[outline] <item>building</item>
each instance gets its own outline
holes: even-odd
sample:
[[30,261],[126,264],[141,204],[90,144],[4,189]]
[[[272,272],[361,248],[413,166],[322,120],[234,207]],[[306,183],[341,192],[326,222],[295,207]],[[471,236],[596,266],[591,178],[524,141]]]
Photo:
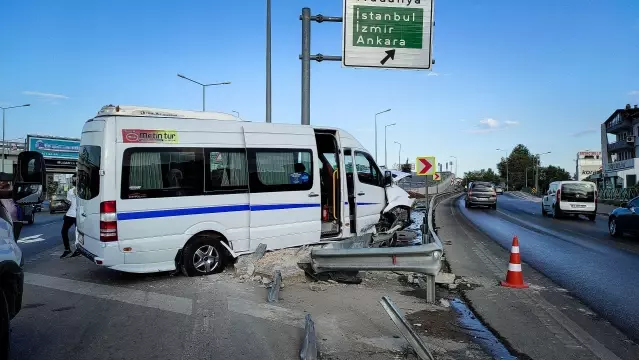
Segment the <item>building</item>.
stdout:
[[17,163],[18,154],[25,150],[25,145],[23,141],[7,141],[3,144],[0,140],[0,145],[4,147],[4,164],[0,163],[0,165],[3,169],[1,172],[12,174],[15,172],[15,167]]
[[603,168],[603,186],[607,188],[622,188],[633,187],[637,185],[637,176],[639,172],[639,141],[635,140],[639,137],[639,107],[636,105],[633,107],[628,104],[624,109],[616,109],[601,126],[601,136]]
[[586,150],[587,151],[581,151],[577,153],[576,164],[576,179],[574,180],[582,181],[594,175],[599,174],[602,170],[603,161],[602,160],[602,152]]

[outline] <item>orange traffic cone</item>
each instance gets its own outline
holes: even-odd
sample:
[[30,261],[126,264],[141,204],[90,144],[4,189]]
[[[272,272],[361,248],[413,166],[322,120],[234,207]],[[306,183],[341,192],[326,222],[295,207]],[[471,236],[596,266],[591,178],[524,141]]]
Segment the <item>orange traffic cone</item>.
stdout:
[[514,235],[511,251],[509,264],[507,273],[506,277],[506,281],[500,281],[501,286],[509,287],[514,288],[528,288],[528,285],[524,283],[519,250],[519,246],[518,237]]

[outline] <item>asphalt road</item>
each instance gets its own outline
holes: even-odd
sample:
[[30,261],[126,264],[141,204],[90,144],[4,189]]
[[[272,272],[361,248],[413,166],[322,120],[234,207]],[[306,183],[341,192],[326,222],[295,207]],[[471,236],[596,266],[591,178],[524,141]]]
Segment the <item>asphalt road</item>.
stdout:
[[460,212],[491,238],[505,248],[510,248],[513,236],[518,235],[522,260],[573,294],[601,316],[609,321],[635,340],[639,340],[639,309],[638,305],[639,293],[639,240],[627,237],[618,240],[610,238],[607,231],[607,216],[598,216],[596,222],[590,222],[584,218],[574,218],[555,220],[541,215],[541,204],[536,200],[525,200],[506,194],[498,198],[498,211],[478,208],[465,209],[463,199],[458,200],[457,205]]
[[111,359],[297,359],[303,334],[303,322],[272,321],[288,317],[281,309],[264,308],[264,289],[238,285],[224,280],[228,275],[224,274],[198,278],[174,277],[167,273],[143,275],[121,273],[97,267],[83,257],[59,259],[62,249],[60,233],[63,214],[38,213],[35,224],[25,226],[18,241],[25,258],[25,285],[22,310],[12,321],[12,360]]

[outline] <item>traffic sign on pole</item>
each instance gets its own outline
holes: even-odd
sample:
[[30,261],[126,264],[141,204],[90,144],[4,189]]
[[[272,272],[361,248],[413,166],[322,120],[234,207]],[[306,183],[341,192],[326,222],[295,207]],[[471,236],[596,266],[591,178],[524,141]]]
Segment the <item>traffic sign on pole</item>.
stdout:
[[441,179],[441,177],[440,173],[435,173],[433,176],[433,181],[440,181]]
[[416,157],[416,175],[420,176],[435,175],[436,171],[436,167],[435,166],[436,162],[436,158],[433,156],[427,156],[423,157]]
[[421,0],[366,2],[358,0],[344,0],[342,59],[343,66],[352,67],[369,67],[430,70],[432,62],[432,45],[434,0]]

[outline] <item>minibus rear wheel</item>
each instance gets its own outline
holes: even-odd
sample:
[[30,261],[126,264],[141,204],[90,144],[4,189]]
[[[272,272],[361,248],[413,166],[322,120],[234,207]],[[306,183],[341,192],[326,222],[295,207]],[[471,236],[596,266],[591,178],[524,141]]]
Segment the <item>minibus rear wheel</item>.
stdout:
[[186,244],[183,251],[183,265],[186,271],[189,276],[197,276],[208,275],[221,272],[225,266],[226,253],[224,248],[220,243],[221,239],[214,236],[206,235],[199,235]]

